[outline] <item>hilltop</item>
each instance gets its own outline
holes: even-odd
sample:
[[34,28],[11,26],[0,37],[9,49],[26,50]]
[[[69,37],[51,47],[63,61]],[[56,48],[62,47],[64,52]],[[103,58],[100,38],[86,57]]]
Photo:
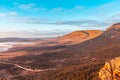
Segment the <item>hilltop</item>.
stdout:
[[101,30],[77,30],[79,31],[75,31],[65,35],[59,38],[60,41],[65,43],[69,42],[67,43],[72,43],[72,44],[76,43],[80,43],[86,41],[90,39],[92,39],[99,36],[103,33]]

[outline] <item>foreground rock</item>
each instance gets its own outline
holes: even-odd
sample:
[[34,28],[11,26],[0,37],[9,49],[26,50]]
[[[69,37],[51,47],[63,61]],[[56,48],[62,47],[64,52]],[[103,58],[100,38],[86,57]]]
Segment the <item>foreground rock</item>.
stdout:
[[118,57],[116,58],[111,60],[105,63],[104,67],[101,69],[100,68],[99,75],[100,79],[103,80],[120,80],[120,57]]

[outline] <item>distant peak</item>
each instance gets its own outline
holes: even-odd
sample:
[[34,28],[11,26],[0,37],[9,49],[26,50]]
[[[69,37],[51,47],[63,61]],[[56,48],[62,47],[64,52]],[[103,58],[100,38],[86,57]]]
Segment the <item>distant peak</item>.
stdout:
[[112,25],[120,25],[120,22],[116,23]]
[[112,27],[107,28],[107,31],[114,30],[120,30],[120,22],[118,23],[116,23],[111,26]]

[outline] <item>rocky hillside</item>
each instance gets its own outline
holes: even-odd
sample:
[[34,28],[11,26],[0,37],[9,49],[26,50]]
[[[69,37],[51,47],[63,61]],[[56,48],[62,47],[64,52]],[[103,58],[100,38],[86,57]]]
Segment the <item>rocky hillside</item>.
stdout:
[[[100,69],[104,66],[105,62],[120,56],[120,41],[119,37],[120,37],[119,33],[120,33],[119,29],[120,24],[115,24],[110,27],[111,29],[104,31],[103,34],[92,39],[90,39],[81,43],[76,44],[67,46],[63,49],[65,50],[54,52],[50,52],[50,51],[40,54],[40,47],[30,48],[28,47],[29,50],[26,50],[26,48],[20,50],[23,51],[27,51],[25,52],[30,54],[17,57],[15,57],[9,60],[10,61],[23,66],[35,69],[49,69],[54,68],[57,70],[52,71],[37,73],[29,73],[26,75],[21,75],[21,73],[18,73],[18,75],[14,75],[14,79],[21,80],[40,80],[38,79],[45,80],[100,80],[98,73]],[[11,68],[6,68],[9,70],[11,70]],[[16,72],[21,72],[18,70],[16,70]],[[3,66],[1,69],[5,69]],[[48,49],[50,48],[49,46]],[[117,30],[116,28],[117,26]],[[54,47],[53,49],[55,49]],[[9,71],[8,73],[10,73]]]
[[107,28],[106,32],[107,31],[115,30],[120,31],[120,23],[115,23],[117,24],[113,24],[111,27]]
[[120,57],[118,57],[116,58],[106,62],[103,68],[101,70],[100,68],[99,75],[100,79],[103,80],[120,80]]

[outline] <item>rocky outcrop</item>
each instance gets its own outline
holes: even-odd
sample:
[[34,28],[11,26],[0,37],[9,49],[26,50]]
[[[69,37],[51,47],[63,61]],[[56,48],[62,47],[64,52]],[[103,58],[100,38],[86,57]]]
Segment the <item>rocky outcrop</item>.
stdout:
[[120,23],[116,23],[111,26],[112,27],[107,28],[107,31],[116,30],[120,31]]
[[120,80],[120,57],[118,57],[116,58],[111,60],[105,63],[104,67],[101,69],[100,68],[99,75],[100,79],[103,80]]
[[111,27],[107,28],[104,34],[109,34],[110,38],[116,40],[120,40],[120,23],[115,23],[117,24],[113,24]]

